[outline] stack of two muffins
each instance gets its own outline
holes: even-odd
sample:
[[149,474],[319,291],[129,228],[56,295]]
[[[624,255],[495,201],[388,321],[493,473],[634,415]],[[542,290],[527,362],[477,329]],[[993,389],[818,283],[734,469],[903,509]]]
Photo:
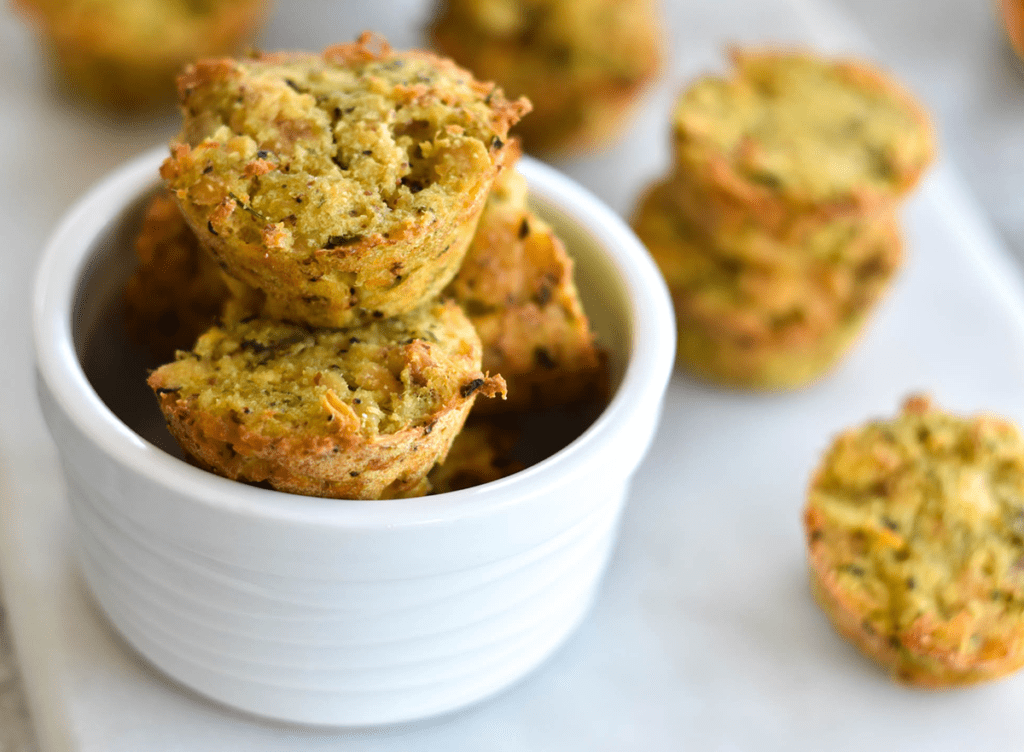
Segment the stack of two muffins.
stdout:
[[801,386],[826,372],[848,349],[900,264],[901,244],[895,210],[933,156],[933,139],[927,117],[909,95],[877,71],[859,63],[827,61],[807,53],[736,51],[732,56],[736,71],[730,79],[707,77],[683,92],[674,111],[674,163],[672,175],[651,187],[642,200],[633,223],[663,271],[674,297],[679,327],[678,356],[681,363],[706,379],[749,388],[771,389]]
[[220,321],[149,377],[173,436],[194,462],[223,475],[300,494],[348,498],[385,498],[422,494],[427,490],[426,473],[445,456],[477,396],[503,394],[504,380],[481,371],[482,344],[471,322],[454,302],[440,302],[440,294],[459,269],[496,176],[514,154],[507,141],[508,128],[529,108],[525,101],[513,102],[448,61],[420,52],[394,52],[384,42],[365,37],[357,43],[330,48],[321,56],[287,52],[245,60],[202,61],[178,79],[185,125],[161,173],[195,240],[223,271],[227,291],[204,288],[210,299],[226,297]]

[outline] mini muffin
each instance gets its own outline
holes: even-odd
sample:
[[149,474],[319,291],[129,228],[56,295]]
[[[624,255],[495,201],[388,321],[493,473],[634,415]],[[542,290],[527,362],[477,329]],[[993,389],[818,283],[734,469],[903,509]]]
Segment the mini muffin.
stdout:
[[14,5],[39,31],[50,46],[56,63],[74,92],[118,109],[137,110],[173,103],[175,89],[174,78],[186,64],[198,58],[235,52],[251,40],[267,15],[268,3],[262,0],[65,0],[14,0]]
[[1007,37],[1018,56],[1024,57],[1024,2],[1020,0],[998,0],[998,5]]
[[190,67],[178,80],[185,127],[160,172],[201,241],[233,277],[266,295],[265,315],[312,326],[341,326],[402,314],[437,296],[456,272],[467,249],[494,178],[504,164],[508,128],[530,107],[525,100],[510,102],[491,84],[481,83],[448,60],[418,51],[396,52],[365,34],[358,42],[329,48],[323,54],[281,53],[240,60],[204,60]]
[[175,201],[162,191],[153,198],[147,209],[141,230],[135,245],[138,265],[126,284],[124,295],[126,328],[133,340],[147,348],[157,363],[173,359],[176,350],[190,348],[198,336],[213,324],[229,294],[216,263],[199,245],[195,235],[185,221]]
[[511,94],[529,96],[535,113],[516,129],[530,152],[585,152],[605,147],[624,129],[632,109],[660,69],[663,56],[656,3],[645,0],[441,0],[429,31],[436,47],[483,78],[495,80]]
[[456,437],[443,463],[438,465],[427,476],[434,493],[445,493],[468,488],[498,480],[521,470],[526,466],[512,457],[513,451],[521,431],[511,426],[500,425],[492,419],[472,417]]
[[681,94],[673,116],[677,178],[700,196],[700,211],[717,225],[755,218],[762,227],[783,233],[794,218],[828,220],[886,210],[916,184],[934,154],[934,137],[926,114],[910,95],[881,72],[861,62],[827,60],[807,52],[736,50],[731,55],[736,70],[731,78],[705,77]]
[[504,392],[504,380],[480,372],[480,342],[468,320],[454,303],[429,305],[402,316],[345,330],[315,329],[262,319],[238,321],[203,333],[191,352],[179,352],[175,361],[152,372],[148,382],[157,396],[172,435],[197,465],[232,479],[265,483],[284,492],[327,497],[363,499],[389,498],[425,492],[424,478],[436,462],[442,461],[478,394],[493,396]]
[[[768,227],[757,210],[748,212],[738,203],[723,214],[702,189],[695,188],[685,175],[677,172],[668,178],[669,185],[659,188],[666,200],[674,202],[672,209],[700,242],[714,247],[721,255],[743,261],[770,263],[786,263],[803,258],[855,262],[871,251],[871,238],[886,227],[895,224],[898,206],[892,205],[859,214],[852,213],[829,217],[811,212],[797,212],[776,218]],[[837,251],[843,254],[841,259],[836,256]]]
[[839,632],[905,683],[925,687],[962,685],[997,678],[1024,666],[1024,440],[1016,426],[996,416],[958,417],[936,409],[926,397],[910,397],[898,417],[847,431],[837,438],[814,475],[804,516],[814,593]]
[[483,342],[483,369],[502,374],[508,384],[509,399],[479,404],[477,411],[510,411],[564,404],[601,395],[606,385],[606,364],[581,305],[574,285],[572,261],[552,229],[527,208],[527,181],[512,168],[500,177],[489,197],[474,239],[458,275],[445,291],[463,306]]
[[695,374],[712,381],[754,389],[779,389],[804,385],[828,371],[849,348],[862,328],[872,307],[887,288],[899,264],[902,245],[894,222],[883,226],[868,239],[867,250],[859,251],[853,264],[841,248],[817,257],[794,249],[789,258],[781,257],[769,263],[725,255],[700,240],[673,207],[670,183],[656,184],[642,199],[633,225],[661,269],[674,300],[678,334],[677,360]]

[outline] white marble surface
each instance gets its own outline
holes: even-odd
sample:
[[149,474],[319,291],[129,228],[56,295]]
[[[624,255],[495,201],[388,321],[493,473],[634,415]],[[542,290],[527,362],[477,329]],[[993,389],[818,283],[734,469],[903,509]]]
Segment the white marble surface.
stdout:
[[[27,317],[31,275],[37,250],[56,219],[91,182],[115,165],[171,133],[173,119],[124,124],[70,106],[52,94],[30,35],[5,6],[0,17],[0,139],[7,146],[0,155],[0,218],[4,221],[5,241],[0,252],[0,312],[6,357],[0,358],[0,414],[20,419],[0,421],[0,464],[18,469],[32,463],[49,440],[35,411]],[[993,12],[994,3],[971,0],[911,0],[836,0],[864,29],[877,48],[879,57],[922,97],[935,114],[945,152],[957,167],[1010,248],[1024,260],[1024,70],[1004,43]],[[0,752],[27,752],[35,748],[3,619],[0,614]],[[367,26],[388,26],[387,11],[357,10],[351,15],[345,28],[305,25],[282,15],[269,40],[273,45],[317,47]],[[287,4],[294,11],[301,5],[309,18],[333,5],[326,0]],[[31,496],[33,482],[14,472],[11,493]],[[625,209],[628,197],[610,196],[612,202]],[[395,13],[410,4],[397,2]],[[396,38],[399,46],[415,40]],[[18,536],[19,530],[6,529],[7,535]],[[579,177],[588,177],[583,165]]]

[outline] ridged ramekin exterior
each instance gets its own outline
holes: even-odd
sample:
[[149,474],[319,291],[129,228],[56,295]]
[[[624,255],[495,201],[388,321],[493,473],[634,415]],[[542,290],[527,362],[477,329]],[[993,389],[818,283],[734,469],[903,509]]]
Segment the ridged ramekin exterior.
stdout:
[[[89,390],[59,316],[70,317],[72,301],[55,314],[87,264],[87,249],[71,271],[62,269],[57,245],[81,222],[82,207],[59,230],[39,274],[36,316],[38,389],[43,412],[60,451],[84,575],[104,614],[140,654],[177,681],[215,700],[258,715],[308,724],[360,726],[410,721],[461,708],[498,691],[528,673],[569,636],[587,612],[611,552],[630,479],[652,439],[672,360],[673,329],[667,293],[642,275],[630,284],[656,301],[647,313],[633,310],[623,388],[637,383],[635,401],[619,400],[575,443],[526,472],[455,495],[391,502],[342,502],[295,497],[245,486],[197,470],[149,445],[118,421]],[[138,197],[142,171],[151,156],[96,188],[83,205],[106,192],[124,205]],[[539,167],[528,169],[527,178],[549,181],[548,196],[557,202],[560,178]],[[567,198],[561,210],[571,216],[579,209]]]

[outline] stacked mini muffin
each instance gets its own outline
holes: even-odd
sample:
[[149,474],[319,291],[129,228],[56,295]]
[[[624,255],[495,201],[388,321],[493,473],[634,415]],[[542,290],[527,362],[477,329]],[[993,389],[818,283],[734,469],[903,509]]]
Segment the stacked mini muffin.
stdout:
[[[511,343],[499,328],[481,326],[486,318],[543,320],[536,347],[549,354],[544,376],[596,378],[605,368],[571,282],[571,263],[551,231],[525,207],[525,186],[515,194],[514,210],[501,211],[508,184],[521,185],[511,166],[520,154],[507,129],[530,107],[527,101],[511,102],[449,61],[421,52],[394,52],[381,40],[365,35],[357,43],[330,48],[321,56],[286,52],[244,60],[200,61],[178,79],[186,125],[161,171],[170,193],[153,198],[137,242],[139,264],[125,291],[128,331],[160,358],[176,349],[175,361],[157,368],[149,377],[171,432],[193,463],[227,477],[306,495],[367,499],[422,495],[432,488],[427,473],[445,459],[477,396],[506,396],[505,381],[491,369],[509,368],[517,393],[534,397],[553,390],[535,387],[528,370],[494,354]],[[483,464],[479,452],[459,452],[467,473],[454,466],[436,475],[439,491],[462,487],[468,477],[486,480],[517,469],[502,436]],[[503,290],[505,309],[489,309],[463,290]],[[542,302],[529,298],[538,277],[546,287]]]
[[193,462],[223,475],[299,494],[349,498],[382,498],[423,494],[429,469],[444,458],[477,396],[503,394],[504,381],[481,371],[482,346],[474,328],[457,304],[438,301],[440,292],[459,269],[495,177],[505,167],[508,129],[530,106],[512,101],[448,61],[422,52],[395,52],[383,41],[366,35],[357,42],[328,49],[324,54],[282,53],[241,60],[200,61],[178,78],[185,127],[160,172],[203,253],[209,253],[224,271],[230,294],[219,323],[149,377],[171,432]]
[[633,224],[663,270],[677,308],[679,362],[696,374],[713,381],[761,390],[801,386],[824,374],[846,352],[899,266],[902,248],[895,211],[933,157],[934,141],[926,114],[910,96],[881,73],[861,63],[826,60],[806,52],[742,50],[731,54],[735,70],[730,78],[705,77],[681,94],[674,113],[674,162],[671,174],[651,187],[640,201]]

